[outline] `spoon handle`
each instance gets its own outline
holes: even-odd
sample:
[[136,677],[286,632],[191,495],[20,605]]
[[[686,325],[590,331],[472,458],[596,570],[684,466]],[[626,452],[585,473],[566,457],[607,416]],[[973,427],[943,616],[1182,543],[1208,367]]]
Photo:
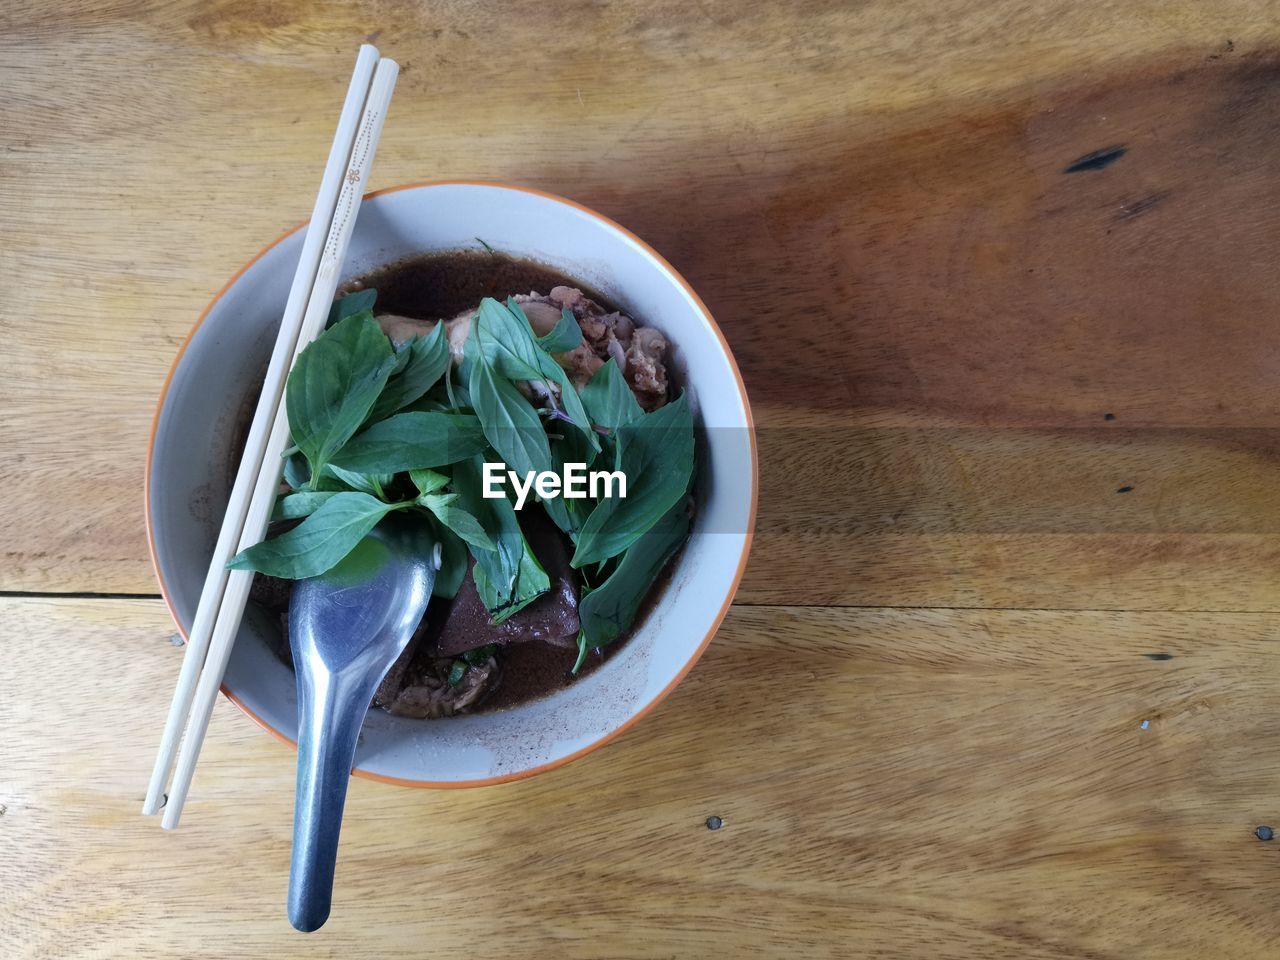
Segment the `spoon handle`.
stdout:
[[311,932],[323,925],[330,912],[334,874],[343,810],[360,729],[376,683],[331,672],[317,662],[310,670],[297,670],[300,721],[294,826],[287,912],[291,923],[298,931]]

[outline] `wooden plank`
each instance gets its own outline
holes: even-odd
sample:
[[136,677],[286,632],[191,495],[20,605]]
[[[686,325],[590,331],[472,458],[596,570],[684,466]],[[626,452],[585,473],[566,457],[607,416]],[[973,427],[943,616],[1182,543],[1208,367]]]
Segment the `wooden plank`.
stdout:
[[[354,43],[367,33],[406,66],[375,173],[376,187],[430,177],[487,177],[534,184],[587,202],[636,229],[684,271],[721,321],[742,365],[761,425],[806,440],[805,460],[863,461],[881,480],[871,506],[843,505],[864,529],[904,480],[896,444],[842,431],[968,429],[970,440],[909,439],[936,452],[918,478],[929,508],[983,516],[986,526],[789,538],[796,508],[775,497],[762,504],[762,539],[776,548],[753,563],[743,597],[762,601],[1276,609],[1273,524],[1277,370],[1280,229],[1270,207],[1279,190],[1272,89],[1280,31],[1261,2],[968,3],[941,13],[929,2],[845,4],[619,3],[583,11],[528,2],[493,11],[472,2],[435,9],[368,3],[317,7],[299,3],[38,5],[25,0],[0,11],[7,122],[0,129],[0,256],[13,283],[0,304],[0,446],[7,524],[0,590],[153,592],[141,523],[141,470],[153,402],[177,346],[210,296],[257,249],[307,213]],[[1132,515],[1099,517],[1114,461],[1090,427],[1140,432],[1144,463],[1178,464],[1172,483],[1191,483],[1173,528],[1132,529]],[[1055,431],[1035,453],[1056,500],[1027,485],[1002,490],[1010,517],[1054,514],[1054,531],[993,530],[987,489],[949,486],[951,448],[962,442],[987,477],[1020,475],[1023,443],[1009,428]],[[1128,151],[1103,168],[1063,173],[1078,158],[1115,145]],[[1240,487],[1234,430],[1251,431],[1248,480]],[[592,41],[571,44],[564,17]],[[831,512],[825,504],[801,521],[811,527]],[[1078,469],[1106,486],[1071,483]]]
[[703,660],[669,700],[620,740],[562,769],[528,781],[481,790],[422,792],[353,780],[332,921],[316,936],[294,935],[283,916],[291,810],[292,755],[225,703],[219,705],[183,828],[167,835],[137,813],[178,657],[164,610],[156,601],[3,599],[0,718],[5,760],[0,767],[0,954],[7,958],[298,956],[373,958],[418,954],[587,958],[727,957],[1132,958],[1274,957],[1280,945],[1274,846],[1254,838],[1256,825],[1280,825],[1280,769],[1267,746],[1280,737],[1277,618],[1258,614],[1085,613],[736,608]]

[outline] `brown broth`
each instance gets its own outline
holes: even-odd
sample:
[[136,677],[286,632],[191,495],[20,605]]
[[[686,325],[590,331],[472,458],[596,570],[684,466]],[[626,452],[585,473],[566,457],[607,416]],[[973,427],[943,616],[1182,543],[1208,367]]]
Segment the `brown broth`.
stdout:
[[610,311],[617,308],[595,290],[551,268],[526,259],[517,259],[504,254],[481,251],[460,250],[410,257],[378,269],[347,284],[344,289],[373,288],[377,290],[376,313],[388,312],[412,318],[428,320],[446,319],[475,306],[486,296],[504,300],[509,296],[534,292],[545,294],[553,287],[562,285],[575,287]]

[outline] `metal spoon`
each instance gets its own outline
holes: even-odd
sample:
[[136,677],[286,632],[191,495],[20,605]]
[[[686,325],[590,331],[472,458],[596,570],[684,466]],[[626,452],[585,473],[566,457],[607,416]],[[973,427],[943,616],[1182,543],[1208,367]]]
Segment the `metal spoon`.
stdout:
[[436,578],[436,545],[424,525],[391,518],[380,523],[341,563],[323,575],[296,582],[289,606],[289,633],[297,681],[299,729],[294,831],[287,912],[293,927],[306,933],[318,929],[328,919],[342,814],[359,731],[377,685],[403,651],[424,614]]

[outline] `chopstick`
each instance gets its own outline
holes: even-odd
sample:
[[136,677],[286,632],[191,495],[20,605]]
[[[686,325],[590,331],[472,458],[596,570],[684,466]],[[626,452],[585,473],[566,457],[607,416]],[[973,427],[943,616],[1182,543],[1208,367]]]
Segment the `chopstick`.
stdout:
[[262,467],[268,432],[273,422],[295,352],[304,311],[316,278],[323,247],[332,221],[361,116],[379,56],[378,49],[368,44],[361,46],[330,151],[264,383],[201,594],[143,808],[144,816],[158,811],[177,752],[182,727],[190,711],[199,674],[204,664],[229,573],[226,567],[242,535],[251,492]]
[[[350,156],[349,163],[300,330],[295,356],[322,332],[339,282],[339,274],[354,228],[357,213],[399,70],[394,60],[379,60]],[[167,830],[177,826],[239,626],[254,574],[250,570],[231,570],[215,623],[203,672],[200,676],[169,796],[163,812],[162,825]],[[286,404],[279,403],[247,513],[238,547],[240,551],[263,540],[283,473],[283,452],[288,447],[289,429]]]
[[186,720],[186,731],[162,822],[166,829],[177,825],[248,596],[253,572],[226,570],[226,563],[235,553],[263,540],[283,469],[283,455],[288,439],[287,411],[282,401],[287,375],[297,354],[323,331],[350,238],[399,68],[393,60],[379,60],[377,49],[367,45],[361,48],[286,308],[281,331],[203,591],[143,812],[156,812],[178,748],[178,732]]

